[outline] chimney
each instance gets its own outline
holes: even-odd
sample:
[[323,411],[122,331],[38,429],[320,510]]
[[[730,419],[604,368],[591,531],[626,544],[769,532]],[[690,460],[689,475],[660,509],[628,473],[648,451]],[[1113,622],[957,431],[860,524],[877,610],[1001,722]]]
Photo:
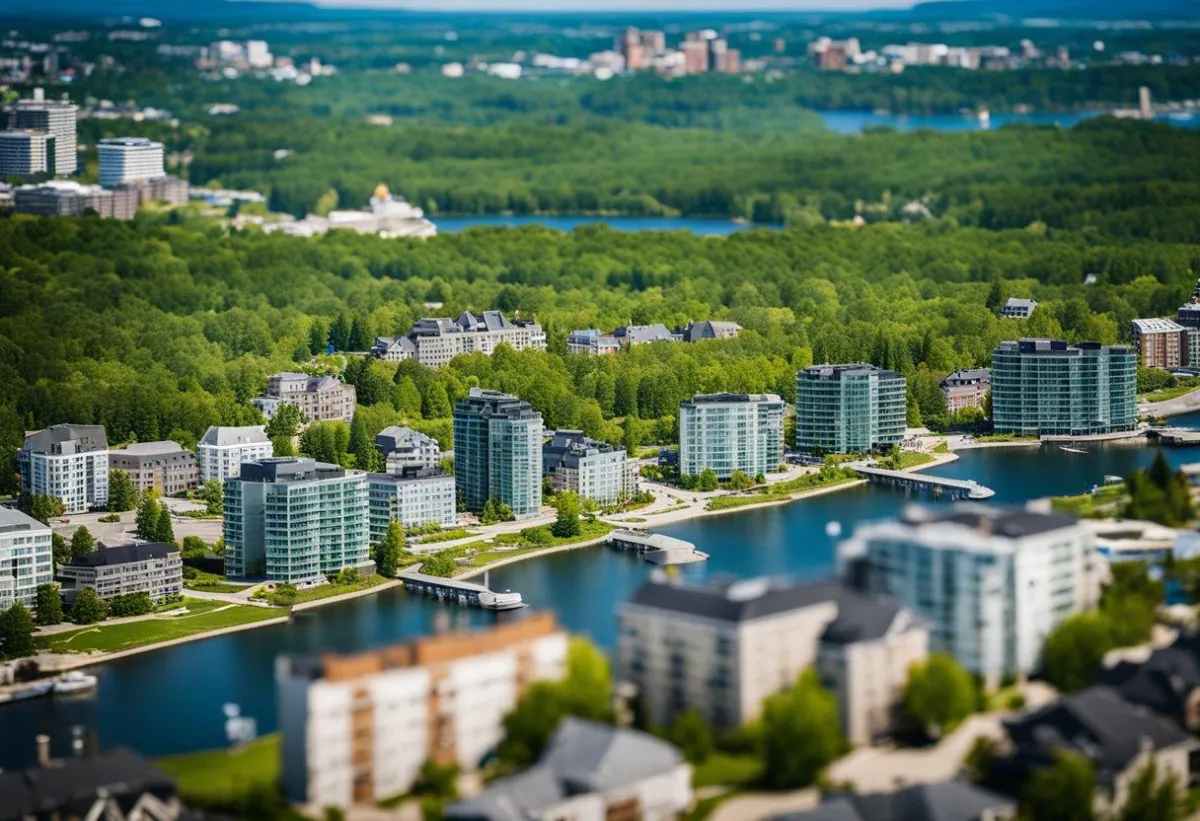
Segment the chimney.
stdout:
[[41,87],[35,87],[33,90],[33,100],[36,102],[44,102],[44,89]]
[[38,765],[42,767],[48,766],[50,762],[50,736],[43,734],[36,735],[37,760]]

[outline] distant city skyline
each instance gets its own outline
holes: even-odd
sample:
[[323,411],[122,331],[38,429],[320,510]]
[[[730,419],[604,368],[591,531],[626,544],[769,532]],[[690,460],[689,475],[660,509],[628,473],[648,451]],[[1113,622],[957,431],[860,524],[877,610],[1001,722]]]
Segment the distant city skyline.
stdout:
[[560,0],[315,0],[317,5],[330,8],[410,9],[416,11],[447,11],[504,12],[517,11],[566,12],[682,12],[696,11],[733,12],[776,11],[864,11],[882,8],[909,8],[918,0],[750,0],[744,3],[733,0],[581,0],[571,8],[565,8]]

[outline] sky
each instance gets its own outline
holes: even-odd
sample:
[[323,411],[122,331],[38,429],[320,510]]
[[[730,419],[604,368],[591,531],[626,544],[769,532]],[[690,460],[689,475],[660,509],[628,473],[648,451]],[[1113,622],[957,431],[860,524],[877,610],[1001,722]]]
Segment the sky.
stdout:
[[713,11],[864,10],[880,8],[906,8],[914,5],[914,0],[316,0],[318,5],[330,7],[377,8],[402,8],[425,11],[606,11],[627,11],[642,12],[665,11]]

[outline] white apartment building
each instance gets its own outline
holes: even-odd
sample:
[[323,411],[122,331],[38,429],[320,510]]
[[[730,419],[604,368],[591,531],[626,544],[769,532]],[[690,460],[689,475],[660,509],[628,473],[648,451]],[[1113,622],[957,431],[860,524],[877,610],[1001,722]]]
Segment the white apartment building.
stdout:
[[575,330],[568,335],[567,342],[567,348],[569,353],[592,355],[606,355],[618,352],[621,346],[620,342],[613,334],[605,334],[594,328],[590,329]]
[[425,637],[406,644],[351,656],[325,654],[318,658],[280,657],[276,663],[282,742],[282,791],[289,801],[315,807],[347,807],[409,792],[426,760],[457,765],[464,772],[474,772],[503,739],[503,717],[515,706],[525,686],[538,680],[559,680],[565,673],[568,639],[548,612],[520,620],[498,624],[490,629]]
[[1069,516],[960,504],[946,511],[909,507],[899,520],[869,523],[856,528],[853,537],[839,547],[839,561],[846,577],[869,593],[895,597],[930,625],[933,650],[951,653],[965,669],[995,684],[1006,674],[1027,674],[1036,669],[1045,637],[1066,617],[1098,606],[1102,566],[1090,533]]
[[115,188],[122,185],[165,177],[163,143],[141,138],[122,138],[108,138],[99,140],[97,146],[99,162],[100,185],[106,188]]
[[679,421],[680,439],[680,474],[696,475],[707,469],[712,469],[720,479],[727,479],[736,471],[742,471],[751,477],[779,470],[784,460],[783,424],[785,404],[777,394],[709,394],[699,395],[680,403]]
[[36,590],[39,585],[51,583],[54,577],[51,528],[21,512],[10,508],[0,507],[0,611],[5,610],[17,601],[32,609],[36,602]]
[[554,489],[559,492],[569,491],[602,504],[613,504],[636,493],[638,489],[637,463],[627,458],[626,450],[607,443],[587,438],[581,431],[559,430],[542,448],[543,475],[551,477]]
[[49,132],[27,129],[10,129],[0,131],[0,177],[19,176],[33,176],[41,174],[53,175],[55,171],[55,152],[54,137]]
[[375,436],[375,444],[385,457],[388,473],[399,474],[408,468],[425,469],[437,468],[441,458],[441,449],[436,439],[406,426],[388,426]]
[[78,165],[76,131],[77,107],[66,100],[57,101],[45,100],[42,88],[35,88],[32,99],[23,99],[9,112],[8,128],[42,131],[49,133],[54,139],[54,173],[58,176],[70,176],[75,173]]
[[22,494],[43,495],[62,499],[67,514],[87,512],[91,507],[102,507],[108,503],[109,452],[104,426],[59,424],[27,435],[23,447],[17,454]]
[[146,592],[155,603],[183,592],[183,582],[181,553],[175,544],[153,543],[137,543],[112,546],[104,545],[59,567],[59,575],[75,591],[91,586],[104,601],[117,596]]
[[333,421],[339,420],[349,422],[353,419],[356,406],[356,388],[332,376],[310,376],[304,373],[285,372],[269,376],[265,395],[251,400],[269,420],[281,405],[288,404],[296,406],[300,411],[304,420],[308,422]]
[[501,342],[518,351],[529,348],[545,350],[546,346],[545,332],[537,323],[526,320],[509,321],[500,310],[486,311],[480,316],[464,311],[457,319],[439,318],[427,318],[419,320],[406,335],[411,346],[401,343],[394,337],[378,337],[371,353],[388,361],[401,361],[414,358],[425,367],[442,367],[459,354],[479,352],[490,356]]
[[398,521],[404,528],[415,528],[435,522],[444,527],[454,527],[456,520],[456,493],[454,476],[436,469],[408,468],[397,474],[368,474],[369,516],[370,541],[374,543],[382,540],[391,521]]
[[239,477],[242,462],[255,462],[273,457],[273,445],[263,426],[228,427],[210,426],[198,444],[196,454],[200,486],[210,480],[222,482],[226,479]]
[[251,40],[246,42],[245,47],[245,55],[246,61],[252,68],[268,68],[272,66],[273,62],[273,56],[266,41],[258,40]]

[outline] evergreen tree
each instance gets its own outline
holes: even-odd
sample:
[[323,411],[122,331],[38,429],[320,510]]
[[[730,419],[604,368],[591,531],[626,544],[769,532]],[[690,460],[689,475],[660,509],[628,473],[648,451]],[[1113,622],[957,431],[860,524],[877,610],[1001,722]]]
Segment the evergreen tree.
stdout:
[[36,597],[36,619],[38,625],[53,625],[60,624],[63,620],[62,596],[56,583],[47,583],[38,586]]
[[997,312],[1004,305],[1005,301],[1001,283],[998,279],[993,281],[986,300],[986,306],[990,311]]
[[422,398],[414,380],[410,377],[404,376],[399,379],[393,392],[395,405],[398,411],[406,418],[419,418],[421,414]]
[[960,667],[953,657],[943,653],[934,653],[922,664],[913,665],[909,672],[904,694],[904,710],[907,720],[930,738],[938,738],[951,731],[977,708],[976,688],[970,674]]
[[33,655],[36,651],[33,637],[35,626],[33,618],[22,602],[16,601],[7,610],[0,614],[0,658],[14,659]]
[[135,522],[135,533],[141,539],[147,541],[156,541],[159,530],[158,520],[161,512],[159,504],[152,494],[146,494],[139,506]]
[[356,469],[373,472],[380,472],[385,467],[383,454],[374,444],[360,413],[356,413],[350,426],[349,439],[349,453],[354,456],[354,465]]
[[63,537],[57,533],[52,533],[52,553],[54,562],[56,569],[70,562],[72,557],[70,543]]
[[303,418],[298,406],[289,404],[284,404],[279,406],[265,427],[266,434],[273,439],[277,437],[292,437],[296,435]]
[[92,587],[85,587],[78,595],[71,606],[69,616],[72,623],[79,625],[87,625],[97,623],[107,617],[107,607]]
[[396,573],[400,556],[404,549],[404,535],[402,525],[397,521],[393,520],[389,524],[383,540],[376,546],[376,569],[378,574],[386,578],[393,578]]
[[170,512],[165,503],[160,503],[159,509],[153,541],[168,544],[175,544],[175,539]]
[[211,515],[218,515],[223,513],[223,501],[224,497],[223,486],[221,482],[215,479],[207,481],[200,490],[199,495],[206,505],[206,512]]
[[27,505],[23,505],[31,517],[45,524],[49,523],[51,519],[62,517],[65,512],[65,505],[60,498],[37,494],[29,497]]
[[124,512],[134,509],[137,505],[138,494],[128,473],[123,470],[109,470],[109,495],[107,507],[110,512]]
[[487,525],[494,524],[499,521],[498,514],[498,501],[493,498],[488,499],[485,503],[480,514],[480,520],[482,524]]
[[324,352],[328,344],[329,336],[329,330],[325,322],[321,319],[317,318],[310,323],[309,334],[308,349],[311,354],[315,356]]
[[555,497],[554,502],[557,512],[556,520],[551,527],[552,534],[558,538],[571,538],[579,536],[581,532],[581,524],[579,516],[580,508],[580,501],[578,495],[572,492],[562,492]]
[[90,532],[86,527],[80,526],[74,532],[71,539],[70,547],[71,559],[78,558],[90,553],[96,549],[96,541]]
[[356,316],[352,323],[348,340],[348,350],[355,351],[368,351],[372,346],[374,339],[371,329],[369,320],[363,316]]
[[350,339],[351,325],[350,321],[345,314],[339,314],[332,323],[329,332],[329,342],[336,350],[343,351],[350,350],[349,343]]
[[1021,817],[1034,821],[1097,821],[1094,805],[1096,780],[1094,766],[1084,755],[1070,752],[1056,753],[1055,765],[1035,770],[1025,788],[1021,802]]

